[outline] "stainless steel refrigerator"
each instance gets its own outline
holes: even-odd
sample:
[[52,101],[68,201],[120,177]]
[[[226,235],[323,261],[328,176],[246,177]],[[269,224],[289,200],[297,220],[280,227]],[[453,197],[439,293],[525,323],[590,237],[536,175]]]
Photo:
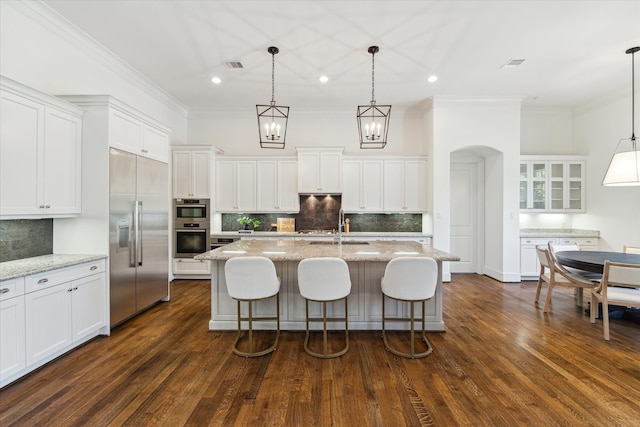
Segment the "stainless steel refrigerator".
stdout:
[[110,190],[110,322],[112,327],[120,323],[161,300],[169,298],[168,271],[169,202],[168,189],[168,166],[163,163],[114,149],[110,149]]

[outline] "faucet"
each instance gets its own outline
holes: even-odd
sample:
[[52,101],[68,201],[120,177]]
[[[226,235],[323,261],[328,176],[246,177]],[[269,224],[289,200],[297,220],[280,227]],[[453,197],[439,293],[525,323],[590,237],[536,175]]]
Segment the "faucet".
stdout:
[[339,211],[338,228],[338,241],[341,245],[342,242],[344,221],[344,211],[341,207]]

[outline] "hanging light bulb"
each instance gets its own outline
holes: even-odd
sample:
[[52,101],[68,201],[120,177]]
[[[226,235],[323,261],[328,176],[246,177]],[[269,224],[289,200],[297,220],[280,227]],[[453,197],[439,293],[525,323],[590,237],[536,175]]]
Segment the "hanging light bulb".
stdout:
[[275,54],[279,53],[279,48],[271,46],[267,50],[272,56],[272,97],[270,105],[256,105],[259,129],[260,143],[261,148],[273,148],[284,149],[285,145],[286,132],[289,112],[289,106],[277,106],[274,97],[275,87],[274,83],[275,79]]
[[362,106],[358,106],[357,115],[360,144],[360,149],[375,148],[381,149],[385,147],[387,140],[389,121],[390,117],[391,105],[377,105],[375,99],[375,54],[379,52],[379,46],[369,46],[368,51],[372,56],[372,98],[369,105]]
[[621,139],[618,143],[616,150],[611,160],[602,183],[603,186],[640,186],[640,148],[635,136],[635,101],[634,97],[635,93],[634,82],[634,54],[640,50],[640,46],[626,49],[626,53],[632,55],[632,129],[631,139]]

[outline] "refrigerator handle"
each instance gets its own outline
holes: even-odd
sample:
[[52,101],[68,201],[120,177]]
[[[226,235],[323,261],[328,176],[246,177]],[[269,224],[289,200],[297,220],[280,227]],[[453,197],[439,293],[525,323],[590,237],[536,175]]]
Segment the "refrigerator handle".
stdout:
[[138,201],[136,205],[137,205],[137,209],[136,218],[137,224],[136,228],[138,236],[136,240],[137,242],[137,265],[142,267],[143,263],[143,238],[142,240],[143,232],[143,228],[142,224],[143,224],[142,218],[143,214],[143,205],[142,201]]
[[137,208],[137,204],[134,200],[134,202],[130,202],[132,213],[132,219],[133,223],[131,227],[127,226],[128,234],[129,263],[130,263],[129,267],[136,267],[137,263],[136,259],[137,247],[137,225],[136,220]]

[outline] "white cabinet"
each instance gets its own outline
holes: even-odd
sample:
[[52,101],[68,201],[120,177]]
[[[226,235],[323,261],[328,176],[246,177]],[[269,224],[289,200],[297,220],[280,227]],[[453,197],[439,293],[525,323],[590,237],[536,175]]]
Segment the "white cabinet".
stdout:
[[21,371],[26,367],[25,339],[25,314],[24,291],[24,278],[21,277],[0,282],[0,387],[4,380]]
[[289,160],[261,160],[256,162],[256,169],[257,179],[256,183],[257,193],[257,212],[299,212],[299,196],[297,190],[297,178],[298,168],[296,159]]
[[305,194],[332,193],[342,193],[342,148],[328,148],[324,149],[298,148],[298,192]]
[[342,198],[342,207],[347,212],[381,212],[384,210],[383,201],[383,166],[384,164],[382,160],[354,160],[350,159],[343,162],[343,170],[344,178]]
[[166,163],[168,162],[169,138],[167,131],[153,126],[143,120],[135,115],[118,108],[112,108],[109,113],[109,124],[110,146],[116,148],[138,155],[160,161]]
[[547,238],[521,238],[520,257],[520,272],[522,280],[531,279],[537,279],[540,272],[540,265],[536,251],[536,246],[540,245],[548,248],[548,243],[556,243],[566,245],[577,244],[580,250],[598,250],[598,238],[552,237]]
[[256,208],[256,162],[252,160],[218,160],[216,163],[216,192],[215,196],[217,212],[253,212]]
[[1,83],[0,98],[2,117],[0,124],[0,216],[16,218],[75,216],[81,212],[81,178],[82,110],[62,100],[46,95],[2,77]]
[[180,148],[174,150],[172,154],[173,170],[173,198],[211,198],[210,186],[211,178],[211,163],[212,153],[210,150],[196,149],[188,150]]
[[25,298],[26,326],[26,358],[28,366],[58,355],[67,350],[74,344],[82,342],[84,338],[94,335],[106,324],[105,313],[105,287],[104,260],[27,276],[25,280],[26,293]]
[[178,276],[183,275],[205,275],[210,276],[211,272],[211,262],[208,260],[197,260],[189,258],[175,258],[173,261],[173,270],[174,275]]
[[560,213],[585,212],[585,160],[580,156],[521,156],[520,169],[520,211],[530,213],[549,212]]
[[585,162],[581,161],[549,161],[549,167],[550,193],[549,212],[584,212],[584,202],[585,198],[584,177]]
[[384,160],[384,212],[422,213],[427,211],[427,160],[419,159],[411,160]]

